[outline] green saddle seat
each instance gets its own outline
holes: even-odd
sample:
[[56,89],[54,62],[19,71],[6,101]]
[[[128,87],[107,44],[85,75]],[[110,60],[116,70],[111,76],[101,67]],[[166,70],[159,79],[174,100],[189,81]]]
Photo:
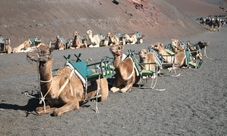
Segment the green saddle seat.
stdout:
[[175,55],[176,54],[172,51],[168,49],[165,49],[166,52],[171,55]]

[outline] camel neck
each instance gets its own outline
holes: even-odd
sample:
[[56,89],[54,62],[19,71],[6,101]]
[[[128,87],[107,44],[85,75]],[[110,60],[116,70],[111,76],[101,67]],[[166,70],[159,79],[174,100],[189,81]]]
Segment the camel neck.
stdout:
[[40,62],[39,66],[40,80],[44,81],[48,81],[51,80],[52,76],[52,66],[53,58],[52,58],[46,62]]
[[122,60],[122,55],[116,56],[118,55],[114,56],[114,67],[117,68],[118,68],[119,65]]
[[95,42],[94,41],[94,37],[93,39],[92,34],[91,32],[88,36],[91,43]]

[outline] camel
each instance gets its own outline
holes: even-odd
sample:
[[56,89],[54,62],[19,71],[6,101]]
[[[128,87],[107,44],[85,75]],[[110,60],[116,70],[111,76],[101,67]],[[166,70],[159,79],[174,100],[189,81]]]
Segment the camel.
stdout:
[[35,48],[36,48],[37,45],[41,42],[41,38],[40,37],[36,37],[34,38],[30,38],[27,40],[23,42],[23,43],[18,46],[14,48],[13,49],[13,53],[26,52],[30,52]]
[[[142,49],[139,51],[140,63],[152,63],[156,62],[154,55],[152,53],[145,49]],[[142,70],[151,70],[155,71],[155,66],[156,68],[155,64],[151,64],[147,65],[143,64],[141,67]]]
[[184,50],[184,47],[180,44],[178,39],[171,39],[171,43],[172,51],[175,53],[177,53]]
[[138,43],[143,43],[143,39],[144,35],[141,35],[137,32],[135,33],[130,36],[127,34],[124,35],[125,39],[125,42],[131,44],[138,44],[136,43],[140,44]]
[[209,42],[205,42],[204,40],[200,40],[197,44],[198,44],[200,49],[203,50],[204,50],[204,56],[206,56],[206,58],[213,60],[213,58],[209,58],[207,55],[206,50],[207,46],[208,48]]
[[136,72],[133,61],[132,60],[130,57],[123,59],[124,54],[123,53],[124,46],[120,45],[112,45],[114,46],[110,46],[110,51],[114,57],[114,61],[113,64],[115,68],[115,82],[113,86],[110,90],[113,92],[115,92],[119,91],[123,93],[127,92],[125,91],[130,91],[133,85],[137,82],[138,82],[138,78]]
[[192,56],[195,57],[197,57],[202,60],[202,54],[200,48],[197,46],[192,45],[188,40],[187,45],[190,51]]
[[201,50],[202,50],[207,47],[208,47],[209,43],[210,42],[205,42],[204,40],[200,40],[198,43],[199,46]]
[[131,36],[130,36],[127,34],[124,35],[126,43],[132,44],[136,44],[137,40],[137,38],[135,34],[134,34]]
[[[101,101],[106,100],[108,95],[108,84],[107,79],[103,78],[99,79],[95,81],[91,81],[91,85],[87,87],[87,92],[80,79],[74,74],[74,70],[66,66],[60,68],[52,77],[52,68],[53,58],[51,54],[52,50],[45,43],[40,43],[34,51],[27,53],[27,58],[32,61],[39,63],[39,68],[38,66],[40,78],[41,94],[42,97],[40,102],[44,102],[44,107],[36,107],[36,111],[38,115],[42,115],[52,113],[52,115],[59,116],[67,112],[79,109],[80,105],[84,103],[87,98],[91,98],[95,96],[100,86]],[[46,104],[45,102],[46,99]]]
[[117,45],[121,44],[120,43],[119,37],[118,36],[114,34],[115,35],[111,35],[110,31],[107,36],[108,36],[110,42],[109,45],[111,46],[116,44]]
[[215,31],[216,29],[215,28],[217,27],[217,30],[220,31],[222,24],[222,23],[219,18],[214,19],[213,17],[208,23],[209,28],[207,28],[211,31]]
[[97,34],[93,36],[92,35],[92,31],[90,30],[88,30],[87,33],[89,40],[91,44],[89,47],[100,47],[100,45],[101,39],[99,35]]
[[4,40],[0,35],[0,45],[1,47],[0,48],[4,50],[1,50],[0,52],[1,52],[9,54],[12,53],[12,47],[10,45],[10,38],[5,38]]
[[73,44],[71,48],[77,48],[75,49],[80,48],[87,48],[87,46],[86,39],[81,39],[81,37],[80,37],[78,32],[76,30],[74,33],[74,37]]
[[67,47],[66,46],[65,43],[66,45],[65,40],[64,42],[61,36],[60,38],[59,34],[56,38],[56,48],[59,50],[63,50]]
[[31,44],[32,44],[30,40],[29,39],[25,41],[21,44],[14,48],[13,49],[13,53],[26,52],[30,51]]
[[170,70],[168,71],[175,70],[186,65],[186,57],[185,52],[179,52],[175,54],[174,58],[170,57],[168,57],[169,55],[165,49],[163,44],[159,42],[154,43],[156,44],[152,44],[151,43],[150,48],[156,51],[159,55],[163,56],[165,62],[169,64],[173,64],[173,66],[167,69]]

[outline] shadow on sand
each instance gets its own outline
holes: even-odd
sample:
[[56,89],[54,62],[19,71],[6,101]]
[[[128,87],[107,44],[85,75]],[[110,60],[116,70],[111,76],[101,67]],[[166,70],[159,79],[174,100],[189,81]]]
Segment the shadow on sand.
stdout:
[[[34,112],[37,106],[38,108],[39,104],[39,99],[35,98],[30,98],[32,99],[29,99],[27,104],[23,106],[22,106],[15,104],[9,104],[2,102],[0,104],[0,109],[4,109],[11,110],[9,109],[14,110],[20,110],[25,111],[26,115],[26,117],[30,114],[35,114]],[[34,97],[38,97],[38,93],[37,95],[34,95]]]

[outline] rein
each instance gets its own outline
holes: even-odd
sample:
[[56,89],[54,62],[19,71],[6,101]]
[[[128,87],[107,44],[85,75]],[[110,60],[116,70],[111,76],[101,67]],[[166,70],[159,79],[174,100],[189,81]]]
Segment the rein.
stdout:
[[50,80],[46,81],[40,80],[41,83],[47,83],[52,81],[52,77]]
[[46,107],[45,98],[50,91],[52,86],[52,81],[51,83],[52,79],[52,77],[50,80],[46,81],[40,80],[41,83],[46,83],[51,82],[50,88],[48,90],[44,96],[41,90],[40,93],[41,91],[41,97],[39,103],[40,105],[43,101],[44,106],[44,110],[46,113]]

